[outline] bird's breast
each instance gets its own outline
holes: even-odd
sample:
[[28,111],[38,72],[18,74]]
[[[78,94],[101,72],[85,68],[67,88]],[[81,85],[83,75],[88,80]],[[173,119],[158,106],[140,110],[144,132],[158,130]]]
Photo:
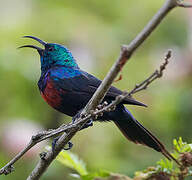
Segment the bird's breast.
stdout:
[[62,100],[61,93],[64,94],[65,92],[62,91],[63,92],[60,92],[61,90],[59,90],[55,87],[54,82],[53,82],[50,80],[48,80],[45,87],[43,91],[41,91],[41,95],[46,102],[51,106],[56,109],[58,109],[60,106],[62,102]]

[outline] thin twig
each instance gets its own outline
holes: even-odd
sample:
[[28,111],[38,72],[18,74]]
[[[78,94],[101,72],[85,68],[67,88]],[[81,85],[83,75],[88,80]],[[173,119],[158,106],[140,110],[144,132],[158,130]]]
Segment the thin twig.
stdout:
[[155,80],[158,78],[161,78],[163,74],[163,72],[168,64],[170,62],[168,61],[171,57],[171,50],[169,50],[166,55],[164,59],[164,63],[160,66],[159,70],[157,70],[150,76],[144,81],[140,84],[135,86],[135,87],[130,93],[130,95],[134,94],[138,92],[147,88],[149,84],[150,84]]

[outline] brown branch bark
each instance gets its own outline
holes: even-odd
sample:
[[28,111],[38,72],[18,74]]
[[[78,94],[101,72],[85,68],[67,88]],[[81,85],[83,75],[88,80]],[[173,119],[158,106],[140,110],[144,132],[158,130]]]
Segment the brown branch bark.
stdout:
[[[0,174],[8,174],[13,170],[12,165],[19,159],[33,146],[39,142],[62,132],[64,132],[57,142],[54,151],[49,151],[40,155],[40,160],[32,172],[26,180],[35,180],[39,179],[49,166],[55,158],[63,148],[69,141],[91,117],[94,117],[100,113],[111,110],[110,108],[120,102],[124,98],[128,95],[127,92],[123,95],[117,97],[113,104],[103,107],[102,110],[95,110],[98,105],[102,100],[116,77],[125,64],[130,58],[135,51],[150,35],[160,23],[166,16],[171,9],[178,6],[182,6],[181,3],[176,0],[167,0],[162,7],[152,19],[128,46],[122,46],[120,55],[119,57],[112,67],[99,87],[89,102],[84,109],[82,113],[85,117],[80,118],[73,124],[65,125],[55,130],[47,131],[39,134],[33,137],[30,142],[28,146],[14,158],[5,166],[0,170]],[[155,74],[150,77],[151,82],[147,80],[142,84],[146,85],[143,88],[136,86],[129,94],[129,95],[137,92],[146,88],[152,81],[151,77],[153,78]],[[141,88],[139,91],[138,88]]]

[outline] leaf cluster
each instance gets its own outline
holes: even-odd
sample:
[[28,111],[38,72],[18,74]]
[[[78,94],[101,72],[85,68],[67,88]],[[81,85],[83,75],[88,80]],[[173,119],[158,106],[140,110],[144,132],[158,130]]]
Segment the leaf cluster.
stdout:
[[[172,154],[182,165],[180,168],[173,163],[174,162],[164,158],[157,161],[156,166],[152,167],[148,167],[147,169],[140,171],[135,172],[135,176],[132,180],[157,180],[161,179],[170,180],[178,180],[182,179],[182,180],[188,177],[192,177],[192,144],[189,144],[185,142],[184,143],[181,137],[178,140],[176,139],[173,140],[173,148],[174,150]],[[130,180],[132,179],[131,178],[123,175],[117,174],[100,169],[95,171],[90,171],[86,168],[86,164],[76,155],[69,151],[63,151],[58,155],[57,160],[65,166],[71,168],[75,172],[70,175],[73,177],[78,179],[87,180],[92,180],[96,179],[99,180],[105,178],[103,179],[114,180],[112,179],[121,180]]]

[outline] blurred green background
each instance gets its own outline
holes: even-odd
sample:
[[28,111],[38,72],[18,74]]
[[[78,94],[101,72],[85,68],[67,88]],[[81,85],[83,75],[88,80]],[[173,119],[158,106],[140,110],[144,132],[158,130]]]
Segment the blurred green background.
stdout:
[[[27,44],[40,45],[34,41],[20,38],[25,35],[37,36],[45,41],[63,44],[69,48],[82,68],[87,71],[102,79],[119,55],[121,44],[128,44],[146,24],[161,6],[165,0],[156,1],[152,0],[145,1],[141,0],[69,0],[0,0],[0,82],[1,86],[0,91],[0,163],[1,167],[26,145],[32,134],[43,129],[55,128],[64,122],[68,122],[72,119],[57,112],[48,106],[40,96],[37,86],[37,82],[40,75],[40,65],[38,53],[31,49],[17,50],[18,46]],[[171,150],[172,144],[172,139],[182,136],[184,141],[192,142],[192,135],[191,131],[192,123],[192,61],[191,57],[192,51],[192,10],[179,8],[170,13],[158,28],[134,55],[122,71],[123,79],[113,85],[123,90],[129,90],[149,75],[163,62],[163,58],[168,49],[173,49],[173,56],[163,77],[151,85],[147,90],[138,94],[134,97],[148,105],[148,108],[136,107],[128,107],[135,117],[149,129]],[[132,176],[136,170],[140,170],[153,165],[162,155],[146,147],[137,145],[127,141],[113,123],[95,123],[93,127],[79,133],[71,140],[75,144],[72,151],[80,156],[86,162],[89,169],[103,169]],[[0,180],[25,179],[38,161],[38,155],[46,144],[51,145],[51,140],[31,150],[27,155],[15,164],[15,172],[7,176],[0,176]],[[68,174],[72,171],[55,161],[44,176],[42,180],[63,179],[73,179]]]

